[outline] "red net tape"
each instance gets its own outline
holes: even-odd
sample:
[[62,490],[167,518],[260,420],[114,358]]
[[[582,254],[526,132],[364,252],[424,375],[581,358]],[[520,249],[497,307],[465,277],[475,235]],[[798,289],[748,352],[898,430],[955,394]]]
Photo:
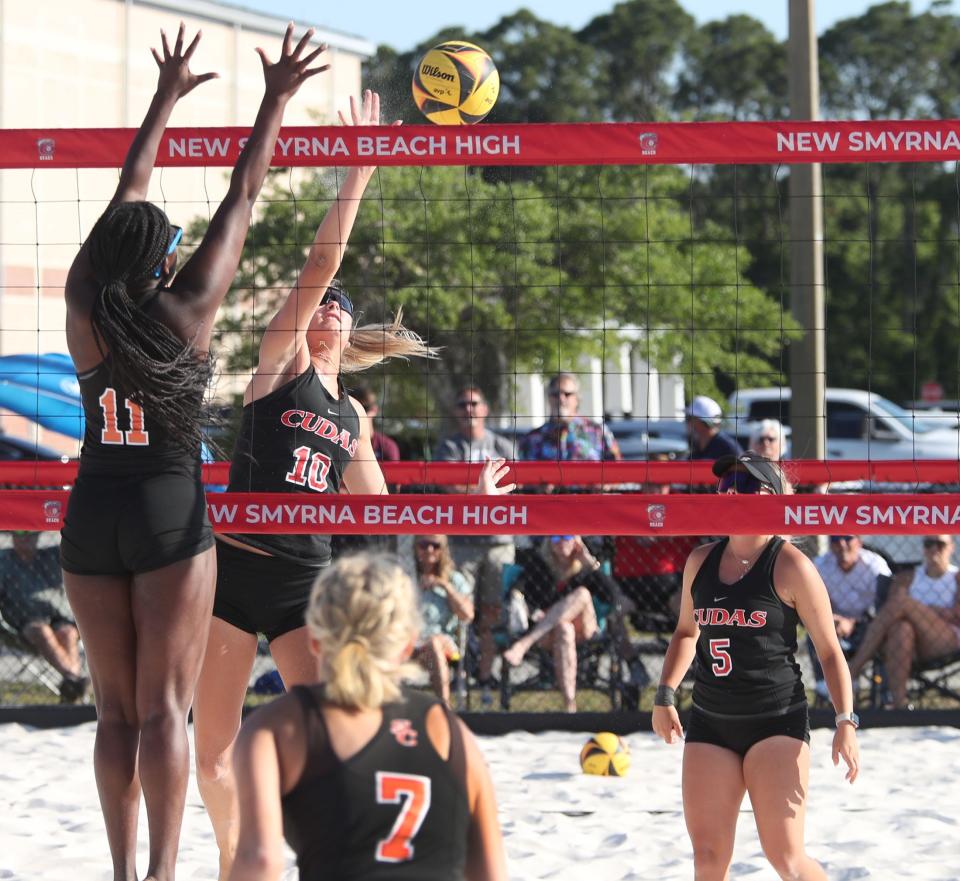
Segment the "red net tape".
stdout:
[[[468,495],[310,496],[303,494],[264,494],[220,493],[208,495],[208,510],[215,530],[222,532],[318,533],[364,534],[368,533],[527,534],[705,535],[728,534],[897,534],[960,533],[960,497],[948,494],[912,495],[861,495],[721,496],[708,494],[636,495],[472,496]],[[60,529],[68,495],[66,491],[11,490],[0,493],[0,529]]]
[[[376,164],[380,166],[455,165],[744,164],[942,161],[960,160],[960,120],[910,121],[748,122],[480,125],[468,128],[419,125],[401,127],[291,127],[282,129],[273,159],[273,166],[343,166]],[[53,168],[120,167],[136,129],[11,129],[0,131],[0,168]],[[161,139],[156,165],[170,167],[233,166],[250,131],[241,127],[168,128]]]

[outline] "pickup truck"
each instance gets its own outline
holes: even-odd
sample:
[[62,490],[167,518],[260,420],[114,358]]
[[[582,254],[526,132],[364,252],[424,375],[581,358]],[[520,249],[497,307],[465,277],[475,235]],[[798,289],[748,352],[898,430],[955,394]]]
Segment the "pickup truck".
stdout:
[[[878,394],[856,389],[826,388],[826,459],[894,459],[957,459],[960,455],[960,430],[916,416]],[[727,427],[737,436],[748,434],[753,425],[764,419],[779,419],[786,427],[791,425],[791,389],[779,387],[758,389],[741,389],[730,395],[727,422]]]

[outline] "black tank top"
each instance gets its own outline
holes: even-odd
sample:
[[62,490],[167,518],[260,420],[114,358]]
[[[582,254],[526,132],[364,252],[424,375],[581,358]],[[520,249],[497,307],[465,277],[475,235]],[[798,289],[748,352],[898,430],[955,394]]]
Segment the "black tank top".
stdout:
[[[122,399],[110,384],[110,361],[106,359],[96,367],[78,376],[85,418],[85,432],[80,458],[80,473],[120,476],[168,471],[171,467],[195,469],[199,478],[200,450],[188,451],[178,444],[138,405],[127,399]],[[202,402],[202,395],[197,394],[195,404],[198,412]]]
[[732,717],[781,715],[803,706],[807,702],[796,659],[798,615],[795,610],[782,602],[775,590],[773,580],[774,566],[784,543],[783,539],[775,537],[770,540],[746,575],[733,584],[724,584],[719,577],[719,564],[729,539],[723,539],[713,547],[700,567],[692,586],[694,612],[700,631],[696,652],[697,663],[693,702],[696,707],[712,715]]
[[296,854],[300,881],[378,881],[463,881],[470,822],[463,741],[455,717],[446,710],[451,734],[449,759],[443,760],[432,746],[426,728],[426,712],[440,701],[423,693],[405,692],[401,702],[383,706],[383,722],[374,737],[356,754],[342,763],[333,753],[322,714],[323,686],[296,686],[292,692],[303,709],[307,742],[307,761],[301,780],[282,800],[285,839]]
[[[337,493],[340,489],[344,470],[356,454],[360,435],[359,418],[346,392],[335,398],[328,393],[312,365],[307,370],[280,387],[244,407],[240,429],[231,464],[228,491],[236,492]],[[308,565],[324,566],[330,562],[330,537],[322,534],[263,534],[234,534],[235,539],[271,554]]]

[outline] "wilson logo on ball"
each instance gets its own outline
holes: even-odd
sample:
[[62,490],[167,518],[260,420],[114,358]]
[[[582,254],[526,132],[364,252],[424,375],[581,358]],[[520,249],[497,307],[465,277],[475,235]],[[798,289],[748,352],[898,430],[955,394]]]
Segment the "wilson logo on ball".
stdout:
[[443,125],[464,125],[481,121],[493,108],[499,93],[499,75],[489,55],[477,45],[460,41],[448,41],[432,48],[421,58],[413,77],[412,90],[414,101],[422,113],[432,122]]

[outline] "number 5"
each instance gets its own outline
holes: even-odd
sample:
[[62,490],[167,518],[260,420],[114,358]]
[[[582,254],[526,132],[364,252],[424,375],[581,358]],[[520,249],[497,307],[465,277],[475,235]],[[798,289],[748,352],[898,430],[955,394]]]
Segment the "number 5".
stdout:
[[376,780],[377,804],[402,804],[399,815],[388,836],[377,843],[376,860],[384,862],[398,863],[411,860],[415,854],[412,840],[417,834],[430,807],[431,795],[431,782],[429,777],[377,771]]
[[729,652],[730,638],[724,638],[722,639],[711,639],[709,645],[711,657],[717,662],[712,665],[712,671],[715,676],[722,677],[729,675],[732,670],[732,658]]

